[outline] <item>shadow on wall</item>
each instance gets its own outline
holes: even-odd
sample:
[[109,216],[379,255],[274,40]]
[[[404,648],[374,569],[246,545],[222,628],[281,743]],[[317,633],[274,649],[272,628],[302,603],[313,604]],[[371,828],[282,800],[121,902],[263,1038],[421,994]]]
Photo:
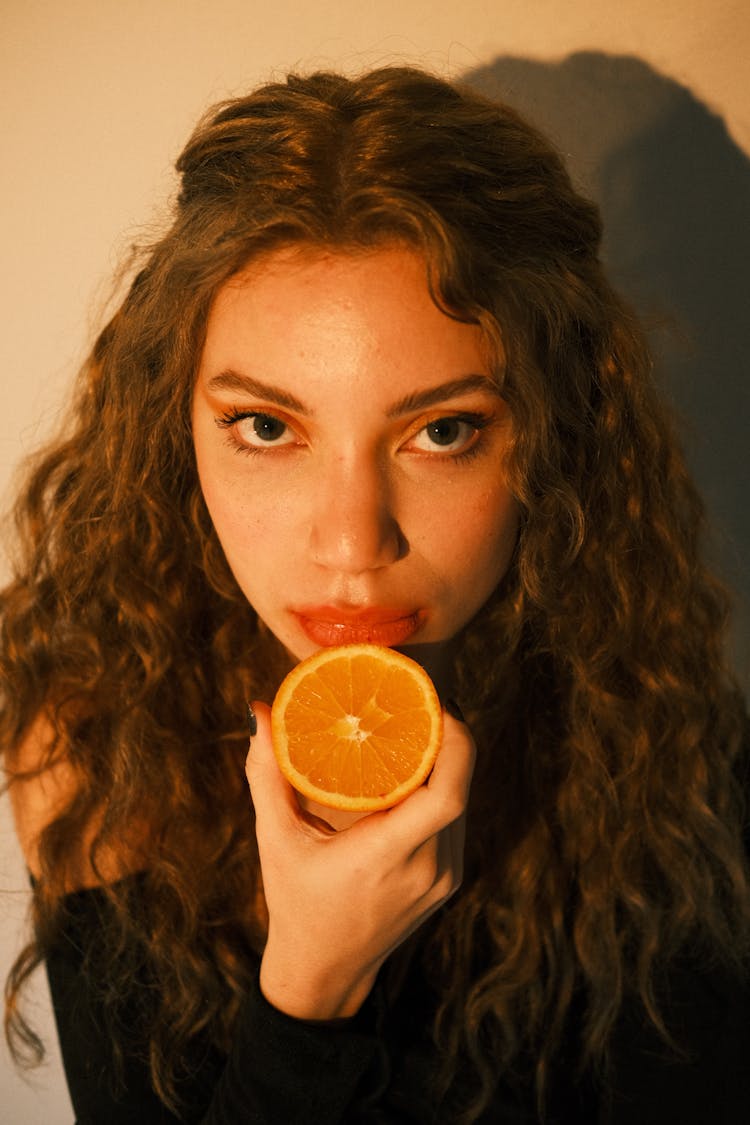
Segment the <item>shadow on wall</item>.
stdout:
[[661,382],[681,421],[687,457],[707,504],[712,526],[716,566],[735,594],[734,658],[745,688],[750,688],[750,238],[750,160],[731,139],[724,124],[686,89],[636,58],[581,51],[556,64],[505,56],[463,77],[469,85],[488,96],[507,101],[537,125],[557,144],[581,190],[599,203],[605,224],[604,256],[611,277],[649,324]]

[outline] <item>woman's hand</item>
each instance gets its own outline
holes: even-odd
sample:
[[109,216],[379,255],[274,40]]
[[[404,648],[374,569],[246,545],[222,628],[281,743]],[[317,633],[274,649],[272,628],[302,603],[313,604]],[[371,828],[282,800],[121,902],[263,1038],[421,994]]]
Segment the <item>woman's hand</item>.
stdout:
[[474,760],[474,744],[466,727],[446,713],[443,744],[429,780],[395,808],[368,815],[339,833],[301,809],[295,792],[278,770],[271,745],[269,708],[254,703],[259,728],[247,758],[246,771],[256,812],[256,828],[269,920],[268,938],[261,965],[260,984],[267,1001],[294,1018],[331,1019],[352,1016],[366,999],[381,965],[391,953],[458,888],[462,877],[466,806]]

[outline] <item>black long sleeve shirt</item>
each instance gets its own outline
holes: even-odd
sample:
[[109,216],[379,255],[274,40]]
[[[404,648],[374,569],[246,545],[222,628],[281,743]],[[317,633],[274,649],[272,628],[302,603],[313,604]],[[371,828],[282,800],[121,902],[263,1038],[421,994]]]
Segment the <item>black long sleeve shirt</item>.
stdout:
[[[416,967],[392,1005],[378,987],[355,1018],[332,1025],[309,1023],[288,1017],[265,1002],[256,981],[242,1003],[230,1053],[226,1057],[196,1040],[178,1087],[185,1108],[180,1119],[169,1112],[152,1089],[144,1044],[135,1043],[127,1031],[130,996],[121,997],[117,1020],[124,1063],[120,1088],[115,1088],[112,1041],[96,990],[82,971],[84,951],[100,932],[101,911],[108,908],[101,892],[86,889],[69,896],[66,931],[46,962],[65,1069],[78,1125],[171,1125],[178,1121],[207,1125],[451,1125],[456,1111],[434,1106],[438,1061],[429,1035],[435,1000]],[[551,1077],[545,1125],[746,1125],[750,1122],[750,988],[717,972],[681,968],[674,969],[662,987],[672,1031],[686,1051],[677,1057],[634,1009],[626,1009],[615,1030],[608,1077],[578,1076],[563,1052]],[[501,1125],[535,1125],[539,1121],[531,1082],[518,1077],[499,1080],[496,1093],[480,1122]]]

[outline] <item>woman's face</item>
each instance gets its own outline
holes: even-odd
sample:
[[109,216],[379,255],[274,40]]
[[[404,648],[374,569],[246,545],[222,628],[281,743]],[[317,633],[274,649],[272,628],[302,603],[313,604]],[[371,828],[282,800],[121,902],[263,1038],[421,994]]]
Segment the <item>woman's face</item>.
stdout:
[[487,600],[508,567],[517,534],[517,509],[503,478],[503,456],[510,439],[510,417],[490,377],[479,328],[446,317],[429,298],[424,260],[413,251],[398,246],[354,254],[301,248],[279,250],[254,262],[220,289],[210,313],[193,403],[194,441],[202,490],[218,536],[238,584],[263,621],[294,656],[301,659],[323,646],[366,641],[397,647],[442,643],[453,637]]

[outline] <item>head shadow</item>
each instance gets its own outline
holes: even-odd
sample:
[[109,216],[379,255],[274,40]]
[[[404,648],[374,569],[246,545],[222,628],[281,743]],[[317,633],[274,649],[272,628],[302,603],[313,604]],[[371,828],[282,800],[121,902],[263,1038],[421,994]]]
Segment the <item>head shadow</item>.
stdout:
[[750,682],[750,508],[747,501],[749,473],[750,380],[746,377],[750,342],[750,160],[729,135],[724,123],[685,87],[658,73],[638,58],[585,51],[551,64],[507,55],[465,75],[464,81],[479,92],[509,102],[548,135],[566,160],[577,186],[600,205],[605,227],[603,255],[611,277],[649,326],[659,379],[681,422],[684,451],[708,506],[714,563],[734,594],[736,607],[732,645],[735,664],[746,688]]

